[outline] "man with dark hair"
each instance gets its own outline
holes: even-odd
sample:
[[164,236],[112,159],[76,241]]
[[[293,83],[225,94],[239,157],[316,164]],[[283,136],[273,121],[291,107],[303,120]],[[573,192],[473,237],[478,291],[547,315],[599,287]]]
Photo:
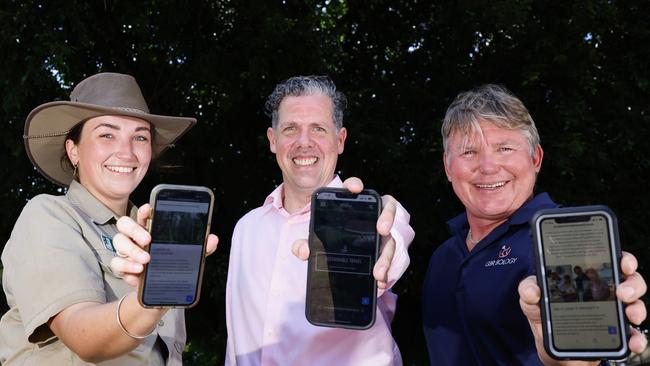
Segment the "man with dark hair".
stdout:
[[401,365],[401,354],[391,334],[390,324],[395,310],[396,297],[389,289],[405,270],[409,262],[407,248],[415,234],[409,225],[409,215],[391,196],[384,196],[384,209],[377,223],[378,232],[382,235],[382,252],[373,270],[373,274],[378,283],[377,316],[375,324],[367,330],[354,330],[313,326],[305,319],[307,264],[304,260],[309,248],[300,240],[308,237],[311,195],[316,189],[324,186],[345,187],[356,193],[362,189],[361,181],[353,177],[343,183],[335,173],[338,156],[343,152],[347,131],[343,125],[343,115],[346,105],[345,97],[327,76],[297,76],[280,83],[269,97],[266,106],[273,124],[266,130],[271,150],[275,154],[284,182],[269,195],[262,206],[246,214],[238,223],[233,234],[226,294],[226,311],[228,338],[226,365]]

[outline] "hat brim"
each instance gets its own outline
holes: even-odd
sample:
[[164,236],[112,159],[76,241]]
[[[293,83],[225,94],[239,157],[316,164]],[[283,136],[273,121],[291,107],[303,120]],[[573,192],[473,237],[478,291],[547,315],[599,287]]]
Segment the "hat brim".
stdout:
[[106,107],[90,104],[66,101],[57,101],[44,104],[34,109],[26,119],[23,139],[27,153],[32,163],[45,178],[61,186],[68,186],[73,178],[73,172],[66,164],[61,164],[61,157],[65,151],[64,144],[67,133],[77,124],[98,116],[111,115],[134,117],[148,121],[155,127],[154,143],[151,150],[156,157],[171,146],[196,123],[196,119],[188,117],[175,117],[150,114],[140,111]]

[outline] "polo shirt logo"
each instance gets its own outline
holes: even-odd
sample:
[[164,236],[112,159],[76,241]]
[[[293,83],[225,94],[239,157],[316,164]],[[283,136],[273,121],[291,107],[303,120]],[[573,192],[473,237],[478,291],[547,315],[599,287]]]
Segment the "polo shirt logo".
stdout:
[[114,252],[115,252],[115,250],[112,244],[112,239],[104,235],[101,235],[101,238],[104,245],[106,249],[111,251]]
[[511,247],[507,245],[502,245],[498,253],[498,259],[485,262],[485,267],[490,267],[508,265],[516,263],[518,257],[508,257],[511,252]]
[[499,258],[503,258],[508,256],[509,255],[511,251],[511,247],[504,245],[503,245],[499,253]]

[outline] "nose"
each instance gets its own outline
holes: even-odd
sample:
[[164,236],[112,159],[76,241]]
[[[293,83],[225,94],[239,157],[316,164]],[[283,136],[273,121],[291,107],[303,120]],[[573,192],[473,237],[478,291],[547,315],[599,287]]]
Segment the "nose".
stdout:
[[306,147],[311,146],[312,142],[313,142],[311,137],[310,130],[308,129],[303,129],[298,136],[297,141],[296,141],[298,145],[302,147]]
[[495,155],[489,152],[484,151],[480,154],[479,165],[479,171],[484,174],[493,174],[499,171],[499,165]]
[[118,138],[115,155],[119,158],[127,160],[132,159],[134,153],[133,140],[129,138],[122,137]]

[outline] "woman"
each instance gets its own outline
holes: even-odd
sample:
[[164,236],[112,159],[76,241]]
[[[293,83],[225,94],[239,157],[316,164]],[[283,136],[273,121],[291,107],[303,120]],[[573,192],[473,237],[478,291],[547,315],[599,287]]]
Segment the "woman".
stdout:
[[[149,114],[147,105],[134,78],[124,74],[102,73],[91,76],[79,83],[71,93],[71,100],[47,103],[34,109],[26,119],[24,136],[26,150],[32,162],[42,175],[53,182],[69,188],[65,196],[39,195],[28,202],[17,221],[2,254],[4,288],[10,310],[0,320],[0,362],[4,365],[77,365],[91,363],[106,365],[180,365],[185,342],[184,316],[182,310],[146,309],[140,306],[135,292],[118,274],[110,269],[110,262],[117,254],[112,243],[118,217],[126,215],[135,216],[137,211],[128,198],[146,174],[152,157],[160,154],[195,124],[195,118],[172,117]],[[209,251],[216,249],[216,236],[210,235]]]
[[589,268],[585,271],[585,275],[589,278],[589,288],[591,296],[591,300],[596,301],[602,301],[611,299],[612,292],[608,283],[602,279],[600,277],[599,273],[593,268]]

